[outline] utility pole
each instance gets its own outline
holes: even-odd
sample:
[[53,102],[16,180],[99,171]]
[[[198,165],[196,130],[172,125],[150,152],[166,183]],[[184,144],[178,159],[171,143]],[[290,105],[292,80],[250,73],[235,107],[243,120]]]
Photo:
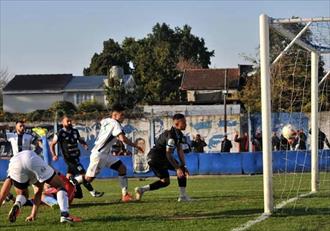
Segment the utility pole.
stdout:
[[225,73],[224,86],[224,90],[222,91],[223,95],[224,109],[224,132],[226,135],[227,131],[227,107],[226,98],[228,93],[227,88],[227,71],[229,70],[225,69]]

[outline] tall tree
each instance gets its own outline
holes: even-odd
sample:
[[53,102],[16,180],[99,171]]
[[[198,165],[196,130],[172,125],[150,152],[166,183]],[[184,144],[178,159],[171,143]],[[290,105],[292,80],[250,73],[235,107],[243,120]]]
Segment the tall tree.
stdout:
[[[131,37],[125,38],[121,46],[110,38],[112,50],[105,52],[105,50],[100,54],[95,54],[92,59],[90,67],[84,70],[84,75],[102,74],[106,72],[115,62],[108,60],[121,60],[121,64],[116,63],[116,65],[123,66],[126,73],[132,73],[138,87],[135,93],[138,103],[157,104],[171,104],[180,102],[180,93],[179,89],[183,72],[185,67],[198,67],[207,68],[210,63],[210,58],[214,55],[214,51],[208,51],[203,39],[196,36],[191,33],[191,27],[185,25],[181,28],[177,27],[173,29],[168,25],[164,23],[158,23],[152,28],[152,32],[144,38],[137,40]],[[118,99],[117,94],[123,94],[117,83],[113,83],[107,90],[111,99]],[[114,59],[114,57],[120,57],[120,59]],[[111,89],[114,92],[110,93]]]
[[[310,53],[295,44],[275,65],[272,65],[271,72],[271,89],[272,111],[279,112],[310,111],[310,82]],[[259,57],[253,58],[250,57],[254,64],[256,64],[255,73],[246,79],[246,84],[241,92],[241,101],[244,103],[245,107],[249,107],[252,112],[257,112],[261,111],[260,77],[259,62]],[[275,32],[276,31],[270,30],[270,58],[271,63],[289,43],[290,41]],[[297,34],[302,29],[303,25],[297,24],[290,24],[285,27]],[[312,31],[308,31],[303,34],[302,40],[311,41],[312,37]],[[320,58],[319,67],[319,75],[322,76],[324,72],[323,68],[324,62]]]

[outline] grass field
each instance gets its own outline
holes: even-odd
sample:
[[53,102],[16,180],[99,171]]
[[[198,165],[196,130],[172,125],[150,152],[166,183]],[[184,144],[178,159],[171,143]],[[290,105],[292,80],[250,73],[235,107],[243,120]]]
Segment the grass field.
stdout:
[[[188,181],[188,191],[195,201],[187,203],[177,202],[178,190],[176,180],[172,178],[172,183],[167,189],[146,193],[141,202],[123,203],[119,202],[120,192],[117,179],[103,180],[97,180],[94,184],[95,188],[107,192],[103,198],[93,198],[85,191],[85,198],[81,200],[75,200],[71,208],[71,214],[83,218],[83,222],[71,225],[59,223],[59,211],[45,206],[41,207],[37,220],[32,223],[27,223],[23,221],[30,211],[30,207],[25,207],[15,223],[11,224],[7,219],[7,214],[10,208],[10,204],[5,204],[0,211],[0,230],[84,230],[191,230],[231,230],[261,215],[263,211],[263,202],[262,175],[252,176],[200,176],[190,177]],[[330,230],[330,174],[322,173],[321,178],[321,189],[319,193],[291,204],[276,213],[268,219],[251,227],[249,230],[291,230]],[[310,187],[310,174],[289,174],[275,174],[274,180],[275,196],[276,203],[296,195],[299,187],[299,193],[308,192]],[[143,181],[136,179],[129,179],[130,190],[133,191],[134,187],[152,182],[154,178]]]

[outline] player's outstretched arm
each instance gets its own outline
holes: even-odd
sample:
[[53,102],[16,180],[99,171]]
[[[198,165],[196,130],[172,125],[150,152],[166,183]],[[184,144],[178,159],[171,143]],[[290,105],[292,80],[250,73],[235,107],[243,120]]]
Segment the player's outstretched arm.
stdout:
[[144,153],[144,149],[136,144],[134,143],[130,140],[122,133],[121,133],[117,136],[118,140],[119,140],[124,143],[128,145],[136,148],[140,151]]
[[55,145],[57,144],[57,140],[54,138],[51,143],[50,145],[50,149],[52,156],[53,161],[59,160],[58,159],[58,157],[55,150]]
[[36,219],[37,213],[39,207],[41,202],[41,198],[44,184],[39,182],[35,184],[36,188],[35,187],[34,202],[31,212],[31,213],[26,219],[26,221],[34,221]]

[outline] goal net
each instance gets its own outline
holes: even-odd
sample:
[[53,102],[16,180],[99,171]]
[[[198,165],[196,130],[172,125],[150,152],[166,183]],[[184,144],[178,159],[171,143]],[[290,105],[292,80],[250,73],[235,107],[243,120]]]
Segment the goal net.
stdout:
[[270,214],[281,211],[285,208],[296,208],[301,198],[314,196],[315,193],[329,192],[330,175],[326,172],[330,169],[330,151],[325,138],[330,136],[330,75],[330,18],[314,18],[304,19],[300,18],[282,19],[271,18],[266,15],[260,15],[260,66],[262,113],[263,157],[264,205],[264,214]]

